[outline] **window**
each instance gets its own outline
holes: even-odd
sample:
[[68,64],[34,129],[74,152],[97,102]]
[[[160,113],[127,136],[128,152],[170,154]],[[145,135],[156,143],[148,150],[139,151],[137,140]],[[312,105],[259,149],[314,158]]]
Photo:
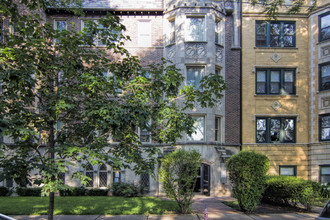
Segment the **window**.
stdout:
[[203,116],[193,116],[191,117],[195,120],[194,125],[194,132],[190,135],[192,136],[187,135],[187,141],[205,141],[204,136],[205,127],[204,118]]
[[205,28],[204,17],[187,17],[186,26],[185,40],[188,41],[205,41]]
[[140,177],[140,185],[148,189],[149,189],[150,185],[150,177],[148,173],[142,173]]
[[293,165],[286,165],[284,166],[280,165],[279,168],[279,175],[292,176],[296,176],[297,174],[296,169],[297,171],[297,166]]
[[222,20],[218,20],[218,18],[215,23],[215,43],[217,44],[224,45],[224,22]]
[[324,115],[320,115],[319,118],[319,140],[322,141],[330,141],[330,114],[326,114]]
[[296,131],[295,126],[296,128],[296,119],[294,118],[270,117],[258,117],[256,120],[256,142],[259,143],[294,143],[296,138],[296,134],[295,136]]
[[330,182],[330,165],[320,165],[319,168],[319,182],[322,184],[329,184]]
[[320,42],[326,40],[330,39],[330,12],[328,12],[319,16],[319,40]]
[[187,67],[187,72],[186,85],[189,86],[196,86],[194,87],[199,88],[201,79],[203,78],[205,70],[201,67]]
[[138,22],[138,46],[141,47],[150,47],[151,45],[151,22],[148,20],[142,20]]
[[114,170],[113,173],[113,183],[116,183],[121,181],[121,172],[118,170]]
[[319,90],[326,90],[330,89],[330,62],[328,63],[326,63],[319,65]]
[[88,162],[86,169],[86,176],[90,178],[91,179],[87,181],[87,183],[86,187],[93,187],[94,185],[94,171],[93,166],[89,163]]
[[[87,34],[91,31],[87,29],[89,28],[88,27],[87,23],[90,22],[94,22],[98,25],[98,29],[104,29],[103,25],[98,23],[98,21],[96,20],[83,20],[82,23],[82,30],[84,30]],[[105,43],[102,42],[102,38],[99,33],[98,35],[97,33],[95,37],[94,36],[94,41],[92,42],[96,45],[94,46],[105,46]],[[98,32],[100,33],[102,31]]]
[[106,165],[104,164],[102,164],[99,169],[99,187],[107,187],[108,183],[107,185],[107,178],[108,178]]
[[215,141],[219,142],[220,140],[221,142],[221,118],[219,117],[215,117]]
[[139,137],[141,142],[144,143],[150,143],[151,139],[151,137],[149,136],[151,136],[149,131],[145,128],[143,129],[139,128],[138,131],[139,129]]
[[169,20],[169,30],[168,43],[166,44],[174,44],[175,42],[175,20],[171,20],[170,22]]
[[295,70],[293,69],[257,69],[256,74],[256,94],[265,94],[269,95],[274,94],[295,94],[296,92],[296,88],[295,84],[296,78]]
[[256,21],[256,46],[259,47],[295,47],[295,22],[289,21],[273,21],[269,22],[263,21]]
[[54,23],[54,29],[57,30],[61,31],[63,30],[67,30],[67,22],[64,20],[55,20]]

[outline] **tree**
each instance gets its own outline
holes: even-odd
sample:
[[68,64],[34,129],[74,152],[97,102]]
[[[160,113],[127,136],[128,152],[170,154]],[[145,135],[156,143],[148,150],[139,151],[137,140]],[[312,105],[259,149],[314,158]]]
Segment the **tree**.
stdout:
[[162,182],[164,190],[167,196],[172,199],[176,201],[179,207],[181,213],[185,214],[191,212],[191,207],[193,195],[193,191],[195,187],[197,176],[198,178],[198,172],[202,163],[201,154],[195,150],[187,151],[183,149],[178,149],[170,154],[165,156],[162,161],[162,166],[159,170],[160,180]]
[[[65,1],[61,0],[41,0],[21,1],[20,5],[10,0],[1,0],[0,11],[8,20],[14,29],[14,33],[5,33],[0,50],[0,77],[2,89],[0,96],[0,135],[12,137],[14,144],[2,144],[0,151],[0,166],[4,171],[0,176],[0,181],[7,178],[13,178],[22,185],[31,184],[42,185],[44,193],[49,194],[49,206],[48,219],[53,219],[54,201],[54,192],[65,187],[58,177],[59,172],[65,172],[68,166],[85,166],[89,161],[93,164],[106,163],[115,168],[123,167],[132,169],[137,173],[153,170],[156,159],[157,148],[153,146],[143,146],[136,131],[138,128],[148,130],[154,142],[172,144],[185,132],[189,134],[193,132],[193,119],[183,112],[197,104],[211,107],[222,98],[221,93],[225,87],[222,77],[212,73],[203,78],[199,89],[189,86],[181,86],[184,78],[177,68],[164,60],[160,63],[150,66],[148,73],[143,69],[138,58],[130,55],[124,47],[124,41],[130,39],[121,32],[126,29],[119,21],[118,17],[109,14],[97,22],[87,22],[85,30],[77,33],[70,27],[66,30],[54,30],[51,24],[46,21],[44,11],[48,8],[66,10],[70,13],[82,13],[78,6],[72,7],[76,2],[72,0]],[[106,49],[95,50],[94,42],[96,38],[106,45]],[[81,171],[72,175],[85,183],[88,179]],[[110,135],[121,142],[117,145],[110,145],[108,139]],[[70,7],[78,9],[70,11]],[[113,75],[104,75],[109,72]]]
[[242,211],[247,212],[252,212],[256,206],[260,203],[263,193],[265,189],[266,178],[266,174],[268,170],[270,165],[269,160],[266,156],[260,153],[252,151],[242,151],[228,159],[227,164],[228,169],[229,173],[229,178],[233,187],[233,192],[234,196],[238,201],[238,203]]

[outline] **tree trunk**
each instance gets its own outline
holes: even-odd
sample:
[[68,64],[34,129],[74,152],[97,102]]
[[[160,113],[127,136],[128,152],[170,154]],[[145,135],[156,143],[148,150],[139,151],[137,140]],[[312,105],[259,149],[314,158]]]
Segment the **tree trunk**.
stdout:
[[54,199],[55,195],[54,197],[54,192],[50,192],[49,195],[49,205],[48,216],[48,220],[53,220],[54,206]]

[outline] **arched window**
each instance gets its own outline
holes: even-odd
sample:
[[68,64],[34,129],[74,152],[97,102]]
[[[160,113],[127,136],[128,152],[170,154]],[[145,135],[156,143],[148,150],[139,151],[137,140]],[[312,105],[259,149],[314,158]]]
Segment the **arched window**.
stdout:
[[99,168],[99,187],[107,187],[107,180],[108,178],[106,165],[104,164],[102,164]]
[[86,187],[93,187],[94,185],[94,177],[93,170],[94,172],[93,167],[89,162],[86,167],[86,176],[90,178],[92,180],[88,180]]

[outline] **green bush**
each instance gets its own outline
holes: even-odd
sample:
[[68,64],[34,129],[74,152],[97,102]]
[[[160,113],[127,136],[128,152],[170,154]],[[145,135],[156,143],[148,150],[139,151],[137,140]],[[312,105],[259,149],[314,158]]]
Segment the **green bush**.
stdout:
[[10,195],[10,191],[7,187],[1,186],[0,187],[0,196],[6,196]]
[[89,189],[91,190],[87,190],[87,195],[90,196],[106,196],[108,195],[108,191],[110,190],[106,189]]
[[168,197],[177,202],[179,209],[179,213],[190,213],[191,209],[193,195],[193,191],[195,187],[196,181],[201,165],[201,154],[194,150],[187,151],[182,149],[178,149],[170,154],[165,156],[162,161],[162,166],[159,170],[160,179],[163,184],[164,191]]
[[21,187],[16,189],[16,193],[20,196],[33,196],[40,197],[41,195],[41,193],[42,189],[40,188],[31,188]]
[[86,194],[86,189],[83,187],[69,187],[68,189],[60,190],[59,192],[60,196],[85,196]]
[[266,188],[263,197],[263,201],[268,203],[272,203],[282,205],[291,205],[295,206],[299,203],[305,206],[307,210],[311,210],[311,205],[314,203],[315,199],[324,193],[324,189],[321,184],[313,181],[301,179],[296,177],[290,176],[268,176],[266,183]]
[[117,182],[118,183],[113,183],[111,188],[113,196],[135,197],[140,196],[142,195],[141,188],[131,183]]
[[266,177],[266,173],[269,168],[269,159],[263,154],[252,151],[242,151],[228,159],[227,163],[227,167],[229,172],[229,178],[232,184],[234,197],[236,198],[240,207],[243,212],[252,212],[255,208],[260,202],[265,188]]

